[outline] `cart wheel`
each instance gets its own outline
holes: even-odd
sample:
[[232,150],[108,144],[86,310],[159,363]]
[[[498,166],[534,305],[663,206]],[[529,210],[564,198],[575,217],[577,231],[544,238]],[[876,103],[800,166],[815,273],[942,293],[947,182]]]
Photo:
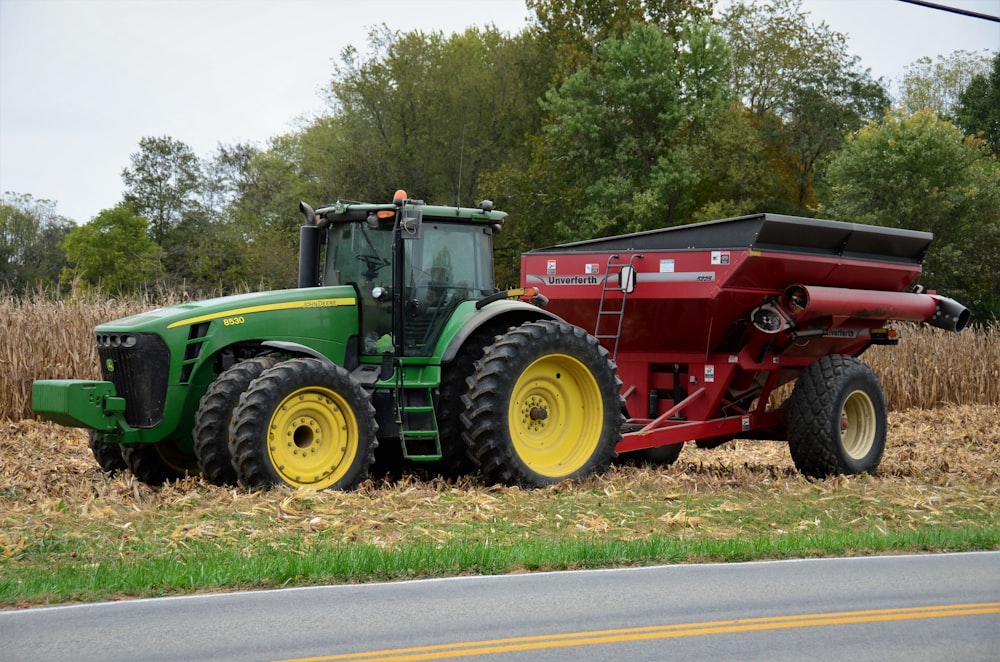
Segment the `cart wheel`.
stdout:
[[238,478],[232,463],[232,457],[229,447],[229,427],[240,396],[263,371],[278,362],[274,357],[260,357],[237,363],[220,374],[211,384],[202,398],[195,416],[195,424],[193,432],[193,448],[198,464],[207,480],[216,485],[236,485]]
[[177,441],[166,440],[155,443],[127,445],[121,445],[121,454],[130,471],[142,482],[152,486],[159,486],[168,481],[181,479],[190,476],[200,475],[200,471],[193,453],[182,449]]
[[624,462],[639,465],[645,464],[653,466],[664,467],[668,467],[674,464],[679,457],[684,447],[684,443],[676,443],[657,447],[628,452],[620,454],[619,459]]
[[623,401],[620,395],[621,383],[606,351],[595,338],[579,328],[563,322],[545,320],[525,324],[509,331],[486,350],[469,382],[469,390],[462,398],[465,409],[461,415],[465,440],[484,477],[492,482],[532,486],[542,486],[605,471],[615,454],[615,446],[621,438]]
[[103,440],[102,434],[94,430],[90,430],[88,444],[93,455],[103,472],[109,475],[113,475],[126,470],[128,468],[122,455],[120,445],[116,443],[110,443]]
[[788,416],[788,436],[791,455],[798,470],[805,475],[820,478],[837,474],[874,473],[884,452],[887,422],[886,406],[880,382],[869,367],[856,358],[845,355],[832,355],[824,357],[810,365],[799,378],[789,399]]
[[351,489],[367,478],[377,444],[375,413],[368,394],[343,368],[312,358],[287,360],[263,372],[243,395],[234,413],[230,434],[234,463],[241,482],[249,487],[277,485],[314,489]]

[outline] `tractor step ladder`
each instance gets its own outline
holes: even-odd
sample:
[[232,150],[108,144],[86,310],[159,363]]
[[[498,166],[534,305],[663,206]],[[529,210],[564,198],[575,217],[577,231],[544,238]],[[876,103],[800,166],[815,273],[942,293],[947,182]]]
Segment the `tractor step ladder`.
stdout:
[[[643,257],[642,253],[632,253],[627,262],[622,262],[618,254],[609,255],[605,278],[603,284],[594,336],[600,341],[607,340],[612,346],[611,359],[616,360],[627,299],[628,291],[622,288],[620,282],[620,275],[625,267],[634,268],[634,261]],[[621,292],[621,299],[611,299],[607,296],[609,292]]]
[[[442,458],[441,442],[433,400],[433,393],[430,387],[423,389],[417,388],[403,389],[401,368],[397,371],[396,390],[396,421],[398,425],[403,455],[404,459],[434,461]],[[419,403],[411,403],[415,396],[422,396]],[[411,441],[418,447],[411,449]]]

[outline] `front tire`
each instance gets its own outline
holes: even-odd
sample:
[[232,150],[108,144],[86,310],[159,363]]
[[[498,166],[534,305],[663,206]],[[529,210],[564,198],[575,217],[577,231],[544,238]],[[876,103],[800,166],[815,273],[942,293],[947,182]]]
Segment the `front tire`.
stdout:
[[121,454],[130,471],[141,481],[151,486],[158,487],[169,481],[182,479],[186,477],[199,475],[200,471],[193,453],[183,450],[176,441],[166,440],[155,443],[127,445],[121,445]]
[[116,443],[110,443],[103,440],[103,436],[98,432],[94,430],[89,430],[89,434],[88,445],[96,461],[104,473],[110,476],[125,471],[128,467],[122,455],[121,446]]
[[545,320],[525,324],[510,330],[487,348],[468,382],[469,390],[462,398],[465,409],[461,416],[465,440],[483,475],[488,481],[539,487],[604,472],[615,455],[615,447],[621,438],[624,404],[620,395],[621,383],[605,349],[582,329],[560,321]]
[[791,455],[797,469],[805,475],[818,478],[876,472],[885,448],[887,421],[886,405],[881,385],[872,370],[858,359],[845,355],[831,355],[823,357],[809,366],[798,379],[788,404],[788,436]]
[[200,401],[193,432],[193,448],[199,466],[207,480],[218,486],[236,485],[238,478],[229,448],[229,430],[234,411],[239,402],[240,396],[260,374],[278,361],[271,357],[260,357],[237,363],[223,372],[213,381]]
[[276,485],[313,489],[352,489],[367,478],[377,444],[375,413],[368,394],[343,368],[312,358],[300,358],[283,362],[263,372],[242,396],[235,411],[230,432],[232,457],[241,483],[252,488]]

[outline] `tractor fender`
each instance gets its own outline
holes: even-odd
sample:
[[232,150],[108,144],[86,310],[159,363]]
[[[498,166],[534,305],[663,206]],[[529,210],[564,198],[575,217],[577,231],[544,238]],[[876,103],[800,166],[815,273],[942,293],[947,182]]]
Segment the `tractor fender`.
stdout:
[[260,346],[267,347],[294,354],[316,358],[324,362],[329,365],[334,365],[330,359],[315,349],[299,343],[280,341],[263,341]]
[[467,322],[451,339],[441,357],[441,363],[447,363],[453,360],[467,339],[483,327],[489,325],[497,328],[498,333],[505,330],[509,327],[518,326],[527,322],[545,319],[564,321],[558,316],[537,306],[518,300],[501,300],[485,306],[474,315]]

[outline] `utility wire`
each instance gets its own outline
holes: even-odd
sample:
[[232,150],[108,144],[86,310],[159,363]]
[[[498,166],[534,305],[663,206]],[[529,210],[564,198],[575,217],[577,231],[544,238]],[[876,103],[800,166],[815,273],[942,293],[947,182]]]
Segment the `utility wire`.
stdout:
[[996,16],[940,4],[923,0],[899,0],[899,1],[928,8],[935,9],[971,17],[990,21],[1000,23],[1000,16]]

